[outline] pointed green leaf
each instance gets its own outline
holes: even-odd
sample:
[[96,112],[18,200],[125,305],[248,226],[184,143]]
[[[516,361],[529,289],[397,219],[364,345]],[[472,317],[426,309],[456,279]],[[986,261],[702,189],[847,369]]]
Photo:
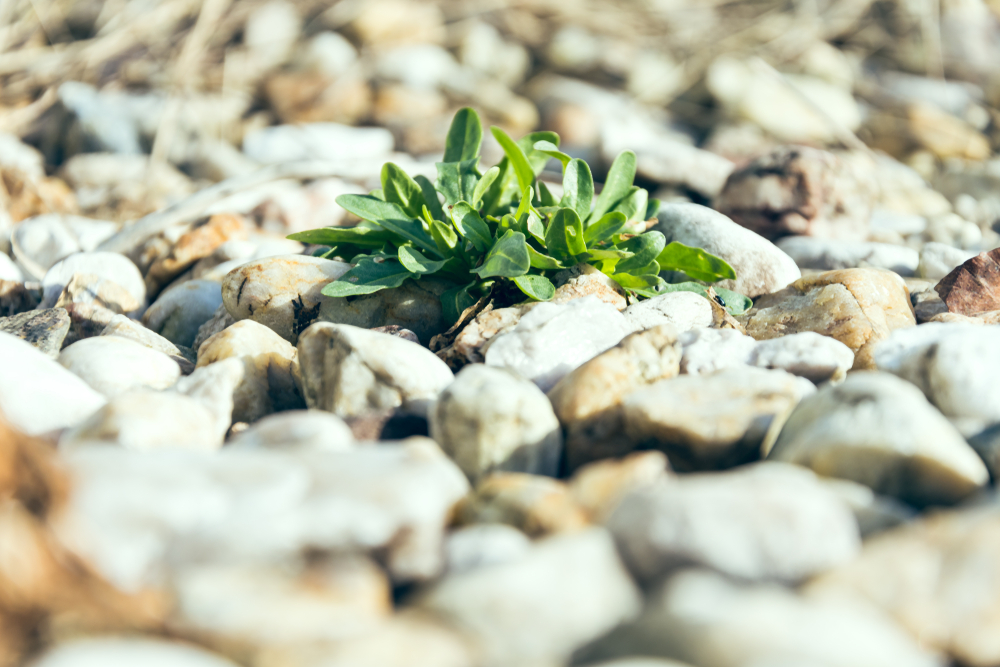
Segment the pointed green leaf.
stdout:
[[643,220],[649,220],[656,217],[659,210],[661,203],[659,199],[649,198],[648,201],[646,211],[644,215]]
[[401,286],[404,281],[413,275],[403,265],[396,261],[388,260],[377,262],[367,257],[358,262],[356,266],[334,281],[325,286],[321,294],[332,297],[342,297],[369,294],[387,288],[395,288]]
[[565,263],[575,263],[577,256],[585,254],[587,250],[584,238],[582,222],[576,212],[569,208],[561,208],[553,217],[548,226],[545,233],[545,244],[548,254]]
[[446,257],[454,255],[458,242],[458,236],[452,227],[438,220],[433,220],[430,224],[430,229],[431,235],[441,255]]
[[616,246],[616,248],[630,252],[634,255],[622,261],[616,266],[616,273],[639,273],[639,270],[656,260],[666,244],[665,238],[661,232],[652,231],[632,238]]
[[547,131],[532,132],[519,139],[516,143],[524,153],[535,176],[540,174],[550,159],[550,156],[543,152],[534,149],[534,145],[540,141],[547,142],[557,147],[560,142],[559,136],[555,132]]
[[572,158],[565,153],[559,151],[557,146],[551,142],[547,141],[538,141],[533,146],[534,149],[560,161],[564,169],[565,169]]
[[625,197],[615,206],[613,210],[624,214],[627,220],[645,220],[644,215],[647,207],[648,193],[646,190],[633,186]]
[[[714,291],[724,302],[724,306],[731,315],[738,316],[746,312],[753,304],[752,300],[748,297],[737,292],[718,287],[713,287]],[[683,291],[689,291],[697,293],[707,298],[707,291],[708,287],[700,283],[690,281],[673,284],[665,284],[659,293],[663,293]]]
[[503,217],[498,224],[497,233],[499,235],[508,230],[519,231],[524,232],[516,218],[512,215],[508,214],[503,216]]
[[524,235],[509,229],[494,245],[490,250],[481,266],[472,270],[482,278],[497,277],[513,278],[527,273],[530,267],[530,262],[527,243]]
[[382,189],[387,202],[398,204],[407,215],[414,218],[419,217],[425,204],[423,193],[419,185],[397,165],[390,162],[384,165],[381,172]]
[[557,269],[562,269],[566,267],[563,264],[554,258],[539,252],[530,245],[528,245],[529,260],[532,268],[544,270]]
[[563,183],[564,193],[559,205],[574,209],[583,221],[589,216],[594,194],[594,183],[590,169],[585,161],[578,159],[573,159],[568,164],[564,172]]
[[631,151],[623,151],[614,161],[609,171],[603,190],[596,200],[595,205],[590,217],[595,220],[614,208],[628,193],[632,186],[636,171],[636,155]]
[[461,162],[478,157],[482,139],[482,126],[479,116],[474,109],[466,107],[459,110],[453,119],[447,136],[444,157],[444,162]]
[[525,188],[530,188],[533,184],[535,176],[534,172],[522,148],[515,143],[500,127],[492,126],[491,132],[500,145],[513,168],[518,181],[519,189],[523,192]]
[[513,283],[526,295],[531,298],[538,301],[548,301],[555,295],[556,289],[554,285],[545,277],[537,275],[524,275],[513,278]]
[[426,204],[433,218],[442,221],[446,220],[440,203],[438,194],[434,186],[426,176],[418,175],[413,178],[421,190]]
[[397,235],[419,247],[436,255],[438,251],[432,239],[418,220],[410,218],[397,204],[380,200],[370,196],[347,194],[337,197],[336,202],[345,209],[361,218],[376,223],[384,229]]
[[431,274],[436,272],[443,268],[447,262],[447,260],[432,261],[410,246],[399,246],[398,253],[398,257],[399,261],[406,269],[412,273],[420,275]]
[[453,325],[457,323],[462,313],[476,303],[477,299],[470,294],[470,289],[475,283],[471,282],[468,284],[450,289],[441,294],[440,298],[444,318],[449,324]]
[[722,259],[709,253],[702,249],[687,246],[678,242],[672,242],[663,249],[661,253],[657,256],[657,260],[663,270],[682,271],[695,280],[701,280],[709,283],[725,279],[736,279],[736,273],[729,264]]
[[489,228],[472,206],[464,201],[458,201],[452,209],[452,217],[456,228],[462,237],[472,242],[473,246],[480,252],[486,251],[494,241]]
[[539,217],[533,212],[529,211],[526,217],[525,226],[529,234],[540,243],[544,244],[544,240],[545,228]]
[[308,244],[331,246],[346,244],[350,244],[368,248],[378,248],[391,239],[391,233],[369,222],[361,224],[351,228],[343,228],[333,227],[310,230],[289,235],[289,239]]
[[473,192],[470,202],[474,208],[479,208],[482,199],[501,172],[498,166],[494,166],[485,172],[476,185]]
[[436,163],[438,174],[437,189],[444,195],[446,204],[452,205],[459,201],[471,199],[480,176],[477,169],[479,158],[475,157],[468,160],[457,162],[446,162]]
[[541,207],[551,207],[558,206],[558,204],[548,187],[544,182],[538,181],[539,200]]
[[485,214],[502,215],[508,212],[509,199],[516,190],[517,186],[516,178],[508,160],[505,156],[497,166],[499,174],[482,198],[481,209]]
[[585,232],[585,240],[588,246],[596,244],[610,239],[624,228],[626,221],[624,214],[617,212],[612,212],[606,214],[599,219],[587,226]]

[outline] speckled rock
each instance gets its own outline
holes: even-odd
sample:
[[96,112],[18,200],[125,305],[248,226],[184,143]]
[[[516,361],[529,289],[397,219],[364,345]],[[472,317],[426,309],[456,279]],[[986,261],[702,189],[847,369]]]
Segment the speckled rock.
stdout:
[[51,309],[33,310],[8,317],[0,317],[0,331],[14,335],[29,343],[51,358],[57,358],[70,327],[70,318],[65,308],[55,308]]
[[817,384],[827,381],[841,381],[854,363],[854,354],[851,349],[836,339],[807,331],[758,342],[751,351],[748,363],[757,367],[782,370],[807,379]]
[[144,325],[177,345],[192,347],[202,324],[211,319],[222,302],[221,286],[216,282],[203,280],[191,280],[168,289],[160,295],[144,314],[142,320]]
[[681,291],[661,295],[635,303],[627,307],[623,313],[634,331],[639,331],[663,324],[669,324],[679,333],[690,330],[712,326],[713,319],[712,307],[706,298],[693,292]]
[[733,329],[706,329],[702,328],[686,332],[680,335],[679,339],[682,349],[680,367],[681,373],[692,375],[705,374],[736,366],[747,365],[751,355],[757,344],[754,339]]
[[165,354],[128,339],[115,336],[98,336],[78,341],[64,348],[58,358],[59,363],[80,377],[97,391],[109,398],[137,389],[162,390],[174,385],[180,377],[180,369],[177,363]]

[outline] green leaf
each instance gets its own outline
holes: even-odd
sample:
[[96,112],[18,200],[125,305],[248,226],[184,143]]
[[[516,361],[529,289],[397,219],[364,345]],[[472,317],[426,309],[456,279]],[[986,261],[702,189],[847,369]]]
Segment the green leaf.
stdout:
[[373,197],[382,201],[385,201],[385,196],[383,190],[380,188],[372,190],[369,194],[369,196]]
[[377,262],[369,258],[362,258],[356,266],[334,281],[326,285],[322,290],[322,294],[332,297],[342,297],[369,294],[387,288],[395,288],[401,286],[406,279],[413,275],[400,263],[392,260]]
[[564,194],[558,205],[574,209],[582,220],[589,216],[594,194],[594,184],[590,168],[584,160],[574,159],[569,162],[564,171],[563,182]]
[[494,166],[485,172],[482,177],[475,186],[470,202],[474,208],[479,208],[482,199],[493,183],[500,174],[500,170],[498,166]]
[[458,286],[441,294],[440,299],[442,306],[443,316],[448,323],[453,325],[457,322],[464,311],[475,304],[477,300],[474,296],[470,294],[470,289],[475,283],[471,282],[463,286]]
[[528,248],[525,237],[522,233],[508,230],[496,243],[490,250],[481,266],[472,270],[481,278],[498,277],[513,278],[527,273],[530,267],[530,262]]
[[335,227],[323,228],[301,232],[289,235],[289,239],[308,244],[331,246],[350,244],[368,248],[378,248],[391,239],[391,234],[387,231],[370,223],[364,223],[351,228],[341,228]]
[[492,243],[493,239],[490,229],[471,205],[464,201],[458,201],[452,209],[452,217],[456,228],[462,237],[472,242],[473,246],[480,252],[486,251]]
[[656,296],[665,292],[666,283],[657,275],[648,274],[644,275],[634,275],[626,273],[617,273],[609,276],[616,282],[624,288],[635,292],[641,295],[649,297]]
[[477,183],[480,177],[477,168],[479,157],[474,157],[468,160],[457,162],[444,162],[436,163],[438,173],[437,188],[444,196],[446,204],[453,205],[459,201],[467,201],[472,198]]
[[529,211],[526,218],[525,225],[529,234],[533,237],[540,243],[544,243],[545,228],[540,219],[534,212]]
[[582,222],[576,212],[569,208],[560,208],[549,223],[545,233],[545,243],[548,253],[559,260],[568,263],[575,263],[578,256],[586,253],[587,249],[584,239]]
[[646,190],[633,186],[625,197],[615,206],[613,210],[624,214],[627,220],[646,220],[639,216],[644,215],[647,207],[648,193]]
[[659,210],[661,204],[660,200],[650,198],[648,201],[646,211],[643,218],[644,220],[648,220],[656,217]]
[[453,119],[447,137],[443,162],[461,162],[478,157],[482,139],[482,127],[480,119],[477,113],[474,109],[466,107],[459,110]]
[[409,271],[414,274],[423,275],[435,273],[444,267],[448,260],[432,261],[411,247],[405,245],[398,248],[398,258],[400,263]]
[[543,152],[534,149],[534,144],[543,141],[558,147],[560,140],[557,133],[549,131],[540,131],[527,134],[516,142],[524,153],[535,176],[540,174],[550,159],[550,156]]
[[503,150],[513,168],[518,182],[519,188],[522,192],[533,185],[535,174],[522,148],[515,143],[500,127],[492,126],[491,131]]
[[615,160],[610,169],[603,189],[596,201],[590,218],[596,220],[612,209],[628,194],[633,182],[636,171],[636,157],[632,151],[623,151]]
[[549,301],[555,294],[556,288],[547,278],[537,275],[523,275],[514,278],[513,281],[518,288],[526,295],[531,298],[538,301]]
[[[714,291],[725,303],[725,307],[730,314],[734,316],[741,315],[751,308],[753,304],[752,300],[748,297],[737,292],[718,287],[713,287]],[[707,293],[708,287],[700,283],[690,281],[673,284],[665,284],[659,293],[663,294],[671,292],[686,291],[694,292],[708,298]]]
[[381,172],[382,188],[386,202],[397,203],[409,217],[415,218],[420,217],[425,203],[423,193],[420,186],[399,167],[390,162],[384,165]]
[[594,249],[592,248],[588,250],[587,257],[587,261],[596,260],[602,261],[609,260],[621,260],[633,256],[633,253],[623,250],[613,249]]
[[544,182],[538,181],[539,200],[541,207],[556,207],[558,204],[548,187]]
[[438,251],[432,239],[418,220],[409,218],[406,214],[397,204],[380,200],[370,196],[346,194],[338,196],[336,200],[338,204],[350,212],[366,220],[372,221],[380,226],[425,250],[437,255]]
[[498,177],[491,185],[482,198],[481,209],[485,214],[500,215],[507,213],[508,199],[516,189],[516,179],[508,159],[504,157],[497,166],[500,172]]
[[617,212],[612,212],[606,214],[599,219],[589,224],[585,230],[585,240],[588,246],[605,241],[610,239],[624,227],[627,221],[623,213]]
[[561,269],[566,268],[563,264],[554,258],[539,252],[530,245],[527,245],[528,249],[530,264],[532,268],[544,270],[555,269]]
[[434,186],[426,176],[418,175],[414,177],[415,182],[419,185],[423,194],[425,203],[430,211],[432,218],[443,221],[446,220],[444,213],[439,200],[438,194]]
[[657,257],[657,261],[662,270],[682,271],[692,278],[710,283],[725,279],[736,279],[736,273],[729,264],[722,259],[699,248],[690,247],[675,241],[666,246]]
[[617,248],[631,252],[633,256],[620,262],[616,267],[616,273],[639,273],[639,269],[647,266],[657,258],[667,243],[662,233],[653,231],[632,238],[616,246]]
[[551,142],[547,141],[539,141],[533,144],[534,149],[560,161],[564,169],[565,169],[572,158],[565,153],[559,151],[557,146]]

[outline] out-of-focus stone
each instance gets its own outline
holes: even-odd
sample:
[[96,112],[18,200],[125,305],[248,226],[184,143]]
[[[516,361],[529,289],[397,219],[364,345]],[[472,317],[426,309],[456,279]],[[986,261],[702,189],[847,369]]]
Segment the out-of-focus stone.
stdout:
[[106,667],[130,667],[140,664],[159,667],[236,667],[236,664],[223,657],[188,644],[160,639],[117,637],[93,637],[76,639],[52,646],[32,663],[32,667],[95,667],[99,665]]
[[205,341],[212,336],[220,332],[235,323],[235,319],[230,314],[223,303],[216,310],[211,319],[208,320],[199,327],[197,335],[190,348],[196,352]]
[[363,328],[371,328],[393,325],[401,326],[414,332],[422,343],[428,344],[432,337],[445,331],[448,327],[443,317],[440,296],[454,285],[448,282],[427,277],[417,281],[407,280],[402,286],[348,299],[322,297],[318,317],[320,321],[351,325]]
[[143,315],[142,321],[145,326],[177,345],[192,346],[202,325],[213,317],[218,308],[222,305],[222,289],[218,283],[210,280],[191,280],[179,284],[164,291]]
[[102,279],[116,283],[129,292],[136,303],[145,304],[146,292],[142,277],[136,265],[123,255],[109,252],[85,252],[71,255],[53,265],[46,274],[42,282],[44,293],[43,306],[50,307],[54,304],[75,275],[81,273],[94,275]]
[[569,482],[571,492],[574,498],[595,523],[604,523],[628,494],[668,480],[671,475],[668,460],[662,452],[654,451],[631,453],[621,459],[605,459],[588,464],[578,469]]
[[640,331],[666,324],[672,326],[678,333],[711,326],[713,322],[712,307],[708,300],[699,294],[686,291],[679,291],[653,297],[628,306],[623,313],[635,331]]
[[141,308],[142,304],[135,299],[134,295],[117,283],[94,274],[76,273],[71,278],[59,296],[54,305],[56,307],[66,308],[71,304],[87,304],[99,308],[110,310],[116,314],[135,313]]
[[481,567],[495,565],[514,561],[526,555],[531,550],[531,540],[521,531],[511,526],[500,523],[478,523],[455,530],[446,538],[445,547],[447,559],[447,573],[451,574],[468,571]]
[[917,275],[928,280],[940,280],[967,261],[974,257],[973,253],[945,244],[931,241],[925,244],[920,253],[920,258],[917,270]]
[[231,438],[226,446],[253,449],[310,449],[326,451],[348,451],[356,446],[351,430],[343,420],[331,413],[319,410],[290,410],[262,418],[245,430]]
[[218,214],[212,216],[203,224],[195,227],[180,237],[167,255],[159,258],[149,267],[145,277],[147,292],[152,298],[167,284],[199,260],[210,255],[221,245],[227,241],[247,238],[246,224],[241,216],[230,214]]
[[456,519],[463,525],[490,523],[501,523],[513,526],[532,537],[579,530],[589,525],[588,517],[575,500],[566,484],[549,477],[520,473],[495,473],[481,481],[472,493],[463,500],[456,510]]
[[173,386],[180,377],[180,367],[165,354],[129,339],[115,336],[96,336],[75,342],[63,349],[58,358],[59,363],[80,377],[96,390],[109,398],[137,389],[161,390]]
[[189,374],[194,368],[195,354],[188,348],[180,348],[164,338],[123,315],[115,315],[99,335],[106,336],[115,336],[128,339],[167,355],[180,366],[182,373]]
[[819,238],[804,236],[792,236],[780,239],[777,245],[792,258],[801,269],[831,270],[849,268],[867,267],[888,269],[902,276],[912,276],[916,273],[920,259],[920,254],[912,248],[894,244]]

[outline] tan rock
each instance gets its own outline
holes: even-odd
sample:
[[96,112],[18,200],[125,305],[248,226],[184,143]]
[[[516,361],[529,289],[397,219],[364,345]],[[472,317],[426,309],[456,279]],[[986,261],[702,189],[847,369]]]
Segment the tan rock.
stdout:
[[485,349],[490,340],[500,334],[512,329],[531,305],[525,306],[520,305],[507,308],[493,309],[490,305],[481,312],[459,332],[451,345],[439,351],[438,356],[447,363],[452,370],[456,371],[470,363],[483,363],[485,359]]
[[942,110],[937,106],[925,103],[918,103],[908,106],[907,113],[909,124],[908,129],[913,141],[920,147],[930,151],[939,158],[960,158],[972,160],[985,160],[991,155],[989,140],[966,122]]
[[227,241],[245,239],[247,235],[246,224],[242,216],[234,214],[218,214],[213,216],[204,224],[196,227],[181,236],[167,254],[155,260],[150,267],[146,275],[146,284],[147,292],[151,298],[178,275],[201,259],[209,256],[220,246]]
[[566,446],[567,465],[571,471],[588,462],[629,453],[636,443],[625,434],[621,401],[627,394],[640,387],[675,376],[679,373],[681,351],[676,332],[669,324],[659,326],[627,336],[621,343],[584,364],[562,379],[548,394],[556,413],[567,433]]
[[938,313],[931,317],[927,322],[958,323],[965,323],[977,325],[993,325],[1000,324],[1000,310],[994,310],[975,314],[976,315],[966,315],[948,312]]
[[886,270],[866,268],[857,268],[823,272],[802,278],[780,291],[760,298],[745,317],[745,326],[748,334],[758,340],[766,340],[801,331],[812,331],[835,338],[849,347],[855,354],[854,370],[875,368],[872,353],[875,344],[887,337],[892,330],[917,324],[905,284],[897,274]]
[[663,480],[671,474],[667,458],[662,452],[654,451],[632,453],[621,459],[605,459],[588,464],[579,469],[569,481],[570,490],[574,498],[594,522],[601,523],[605,522],[627,494],[637,489],[645,488]]
[[569,269],[557,273],[555,277],[557,288],[555,295],[551,301],[555,303],[564,303],[577,298],[592,295],[620,310],[624,310],[628,305],[622,288],[608,276],[589,264],[580,264]]
[[66,307],[72,304],[91,304],[96,307],[105,308],[117,314],[131,313],[139,309],[141,305],[129,291],[117,283],[93,274],[78,273],[73,275],[56,302],[55,307]]
[[350,75],[334,78],[319,72],[279,72],[270,77],[265,84],[264,91],[268,102],[283,123],[333,122],[352,125],[367,117],[372,107],[372,91],[366,80],[360,76]]
[[576,501],[567,485],[553,478],[522,473],[496,473],[484,479],[471,494],[461,501],[456,510],[456,519],[461,524],[486,523],[505,523],[515,527],[532,537],[579,530],[590,524],[585,511]]

